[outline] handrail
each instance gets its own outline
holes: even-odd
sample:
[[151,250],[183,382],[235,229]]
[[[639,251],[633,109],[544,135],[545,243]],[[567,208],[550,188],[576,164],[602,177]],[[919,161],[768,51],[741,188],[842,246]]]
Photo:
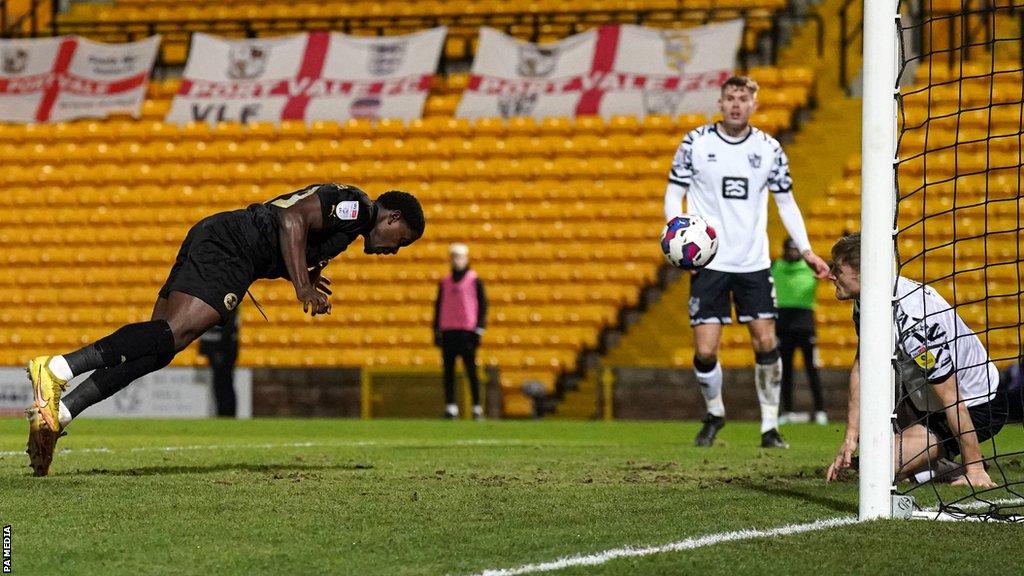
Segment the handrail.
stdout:
[[[839,14],[840,24],[840,46],[839,79],[840,87],[849,93],[851,86],[852,79],[848,78],[850,73],[849,52],[851,47],[860,47],[862,43],[863,27],[863,8],[856,10],[856,16],[850,16],[851,7],[856,4],[862,8],[863,0],[845,0],[840,8]],[[856,19],[852,30],[850,30],[850,21]]]
[[46,9],[51,16],[48,35],[57,35],[57,16],[59,9],[59,2],[55,0],[31,0],[28,11],[12,20],[13,16],[10,12],[10,3],[6,0],[0,0],[0,38],[8,38],[26,36],[21,32],[25,23],[30,24],[27,36],[34,37],[40,36],[42,31],[39,25],[39,8]]

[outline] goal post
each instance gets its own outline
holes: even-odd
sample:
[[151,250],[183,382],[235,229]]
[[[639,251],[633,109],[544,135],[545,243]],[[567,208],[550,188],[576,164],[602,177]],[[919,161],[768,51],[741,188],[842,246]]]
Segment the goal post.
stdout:
[[894,163],[896,159],[896,106],[898,43],[896,20],[898,7],[896,0],[864,0],[863,27],[863,68],[861,210],[861,277],[859,359],[860,403],[859,515],[862,520],[892,517],[893,472],[892,449],[893,443],[892,420],[895,390],[895,378],[892,360],[895,347],[893,329],[893,300],[895,276],[894,240],[896,187]]

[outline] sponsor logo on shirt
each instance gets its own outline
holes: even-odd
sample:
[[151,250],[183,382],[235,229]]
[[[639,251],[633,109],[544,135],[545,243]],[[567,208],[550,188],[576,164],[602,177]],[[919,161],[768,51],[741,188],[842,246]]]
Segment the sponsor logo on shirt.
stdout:
[[748,199],[748,179],[744,177],[727,177],[722,178],[722,194],[725,199]]
[[359,210],[359,201],[343,201],[336,206],[335,213],[340,220],[355,220],[358,218]]

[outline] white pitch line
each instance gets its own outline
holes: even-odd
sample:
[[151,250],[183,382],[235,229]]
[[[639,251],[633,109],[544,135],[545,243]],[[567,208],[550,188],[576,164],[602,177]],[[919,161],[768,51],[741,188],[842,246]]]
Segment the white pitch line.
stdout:
[[[952,504],[960,509],[976,509],[987,508],[991,505],[1002,506],[1011,506],[1024,505],[1024,499],[1018,498],[1011,498],[1007,499],[994,499],[989,501],[977,500],[961,504]],[[939,507],[931,507],[920,510],[923,512],[939,512]]]
[[[261,444],[198,445],[164,446],[136,447],[117,449],[104,447],[69,449],[59,449],[57,454],[104,453],[129,452],[158,451],[174,452],[179,451],[230,449],[262,449],[324,446],[324,444],[309,442],[301,443]],[[15,456],[24,454],[24,451],[1,451],[0,456]],[[346,444],[331,444],[334,445],[350,446],[373,445],[372,441]]]
[[727,542],[789,535],[822,530],[849,525],[859,522],[856,517],[841,517],[826,519],[804,524],[795,524],[762,530],[743,530],[706,535],[662,545],[638,548],[629,546],[586,555],[575,555],[541,563],[523,565],[518,567],[501,569],[487,569],[473,576],[511,576],[559,570],[573,567],[601,565],[615,559],[631,557],[639,557],[670,552],[685,551]]
[[[106,447],[67,449],[59,449],[58,455],[90,453],[142,452],[155,451],[172,452],[187,451],[233,449],[271,449],[275,448],[336,447],[362,447],[377,446],[400,447],[420,447],[499,446],[554,445],[561,443],[548,441],[540,442],[528,442],[516,440],[469,439],[435,443],[411,442],[399,442],[361,441],[324,443],[316,442],[209,445],[149,446],[122,448],[110,448]],[[23,455],[25,451],[0,451],[0,456],[14,456]]]

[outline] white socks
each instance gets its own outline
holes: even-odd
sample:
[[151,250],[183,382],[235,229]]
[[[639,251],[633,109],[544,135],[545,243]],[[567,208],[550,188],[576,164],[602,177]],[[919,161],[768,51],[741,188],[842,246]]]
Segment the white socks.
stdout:
[[473,416],[478,418],[482,416],[483,416],[483,411],[482,406],[478,405],[474,405],[472,409]]
[[722,389],[722,369],[720,363],[716,362],[715,366],[710,372],[702,373],[695,368],[694,373],[707,406],[707,411],[711,414],[718,417],[724,417],[725,411],[721,393]]
[[459,409],[457,404],[446,404],[446,414],[452,417],[458,417],[459,413]]
[[755,382],[762,415],[761,434],[778,427],[778,417],[781,385],[782,367],[781,358],[770,364],[755,364]]
[[59,355],[51,358],[48,363],[48,367],[55,377],[65,381],[70,381],[74,376],[68,363],[64,357]]
[[66,427],[72,420],[72,416],[69,410],[63,401],[59,401],[59,410],[58,419],[59,425],[62,429]]

